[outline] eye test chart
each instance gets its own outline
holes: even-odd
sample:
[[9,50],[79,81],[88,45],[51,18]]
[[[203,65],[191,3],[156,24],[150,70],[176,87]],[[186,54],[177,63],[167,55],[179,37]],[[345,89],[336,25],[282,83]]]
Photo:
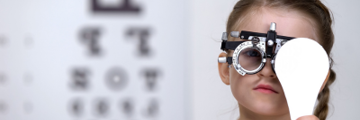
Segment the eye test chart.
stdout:
[[186,47],[184,1],[170,0],[142,1],[135,0],[1,0],[0,5],[0,120],[7,120],[171,120],[186,120],[188,105],[186,88],[186,66],[185,55]]

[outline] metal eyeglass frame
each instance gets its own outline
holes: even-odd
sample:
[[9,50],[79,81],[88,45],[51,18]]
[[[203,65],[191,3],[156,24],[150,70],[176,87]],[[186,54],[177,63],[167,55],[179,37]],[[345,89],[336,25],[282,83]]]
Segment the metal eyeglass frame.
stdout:
[[[288,41],[292,39],[294,39],[294,37],[290,37],[277,35],[276,31],[276,23],[272,22],[270,26],[270,30],[266,33],[261,33],[246,31],[241,31],[241,33],[238,31],[232,31],[229,36],[236,38],[244,39],[247,41],[227,41],[228,39],[228,34],[225,32],[223,32],[222,37],[221,50],[225,51],[228,50],[234,50],[232,57],[219,57],[218,60],[219,63],[226,63],[226,61],[229,65],[233,64],[234,67],[237,72],[243,76],[246,74],[255,74],[263,69],[264,66],[266,62],[266,58],[271,58],[272,69],[275,74],[274,67],[274,66],[276,55],[280,48]],[[250,48],[258,50],[260,52],[262,59],[261,63],[256,69],[252,70],[247,70],[242,67],[239,62],[239,56],[242,50],[246,49]]]

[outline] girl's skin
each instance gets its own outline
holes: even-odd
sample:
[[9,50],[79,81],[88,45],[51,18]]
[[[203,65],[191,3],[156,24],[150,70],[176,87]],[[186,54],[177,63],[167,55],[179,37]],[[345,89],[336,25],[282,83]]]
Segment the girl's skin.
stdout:
[[[290,116],[287,103],[285,97],[282,87],[276,75],[273,71],[270,63],[270,59],[267,59],[267,63],[261,71],[255,74],[242,76],[232,67],[228,68],[228,63],[218,63],[220,77],[225,85],[230,85],[232,93],[238,103],[240,110],[240,116],[239,120],[290,120]],[[235,30],[240,31],[244,30],[265,33],[269,30],[271,21],[276,23],[276,31],[278,35],[294,37],[303,37],[312,39],[318,41],[317,32],[315,28],[318,27],[312,19],[304,14],[294,10],[290,10],[282,8],[257,7],[253,9],[241,18],[239,24]],[[258,84],[270,85],[277,93],[268,94],[253,90]],[[298,118],[298,120],[319,120],[315,115],[309,115]],[[232,56],[232,49],[228,54],[222,53],[218,56],[220,57]],[[234,41],[244,41],[238,38],[237,37]],[[327,81],[325,81],[323,85],[324,86]]]

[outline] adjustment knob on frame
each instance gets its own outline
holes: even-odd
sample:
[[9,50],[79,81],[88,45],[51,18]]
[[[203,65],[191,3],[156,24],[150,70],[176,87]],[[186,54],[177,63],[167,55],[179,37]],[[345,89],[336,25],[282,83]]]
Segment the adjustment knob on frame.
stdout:
[[228,58],[225,57],[219,57],[218,60],[219,63],[226,63],[226,59]]
[[270,30],[273,31],[277,30],[276,29],[276,23],[272,22],[270,26]]
[[230,33],[231,37],[239,38],[238,37],[240,36],[240,32],[238,31],[233,31]]
[[229,40],[228,39],[227,34],[227,32],[223,32],[222,36],[222,40],[225,41]]
[[252,44],[256,45],[257,44],[261,41],[260,40],[258,37],[254,37],[251,39],[252,43]]
[[272,40],[268,40],[267,44],[269,45],[267,46],[273,46],[274,45],[274,41]]

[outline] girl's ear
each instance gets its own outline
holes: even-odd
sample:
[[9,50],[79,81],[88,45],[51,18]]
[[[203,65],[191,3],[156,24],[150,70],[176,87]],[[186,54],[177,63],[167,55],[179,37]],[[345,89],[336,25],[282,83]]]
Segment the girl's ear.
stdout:
[[323,90],[329,78],[330,74],[330,70],[329,70],[326,78],[323,84],[322,85],[321,89],[320,89],[319,93]]
[[[229,66],[228,68],[229,64],[227,63],[219,63],[218,61],[218,66],[219,74],[224,84],[225,83],[227,85],[229,85],[230,84],[229,79]],[[223,52],[221,53],[220,53],[219,57],[227,57],[227,54]]]

